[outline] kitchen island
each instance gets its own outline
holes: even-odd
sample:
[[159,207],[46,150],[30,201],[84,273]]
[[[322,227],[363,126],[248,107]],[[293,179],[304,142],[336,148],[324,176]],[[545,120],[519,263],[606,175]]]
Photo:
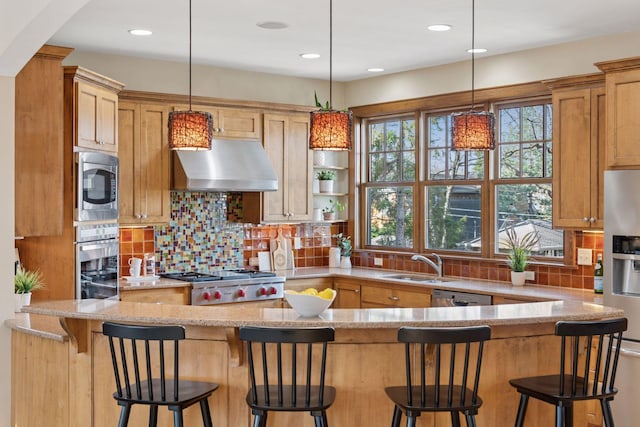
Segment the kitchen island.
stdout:
[[[386,385],[403,383],[403,346],[396,341],[397,328],[403,326],[460,326],[486,324],[492,326],[492,339],[486,346],[480,392],[484,402],[478,417],[478,425],[495,426],[510,426],[515,418],[518,396],[507,383],[510,378],[552,372],[558,355],[558,341],[553,335],[554,323],[559,320],[584,320],[619,317],[623,311],[594,304],[574,301],[557,301],[494,306],[412,309],[330,309],[317,318],[301,318],[291,309],[249,307],[202,307],[94,300],[66,300],[37,303],[24,309],[29,313],[7,322],[13,329],[14,392],[13,425],[94,426],[112,426],[117,424],[119,409],[111,395],[115,389],[107,341],[101,334],[101,322],[108,321],[159,324],[180,324],[186,327],[187,339],[181,347],[181,365],[185,376],[218,383],[222,386],[210,399],[215,426],[242,427],[251,425],[250,413],[243,399],[248,387],[248,372],[237,328],[244,325],[275,327],[307,327],[330,326],[336,328],[336,341],[329,346],[327,382],[338,389],[336,404],[327,412],[332,427],[387,426],[391,421],[392,407],[383,390]],[[530,425],[553,425],[553,408],[531,402],[527,420]],[[599,425],[600,411],[596,404],[576,408],[576,425]],[[312,417],[301,414],[273,414],[273,425],[313,425]],[[419,418],[418,425],[448,426],[451,420],[445,415],[425,414]],[[47,319],[60,336],[39,334],[24,324],[27,320],[47,323]],[[148,411],[144,408],[135,408],[129,425],[145,425]],[[200,425],[199,414],[197,408],[185,411],[185,425]],[[160,411],[160,426],[172,426],[168,411]],[[38,363],[52,369],[36,370],[21,369]],[[34,399],[43,405],[38,411],[32,411]],[[40,392],[47,397],[38,400]]]

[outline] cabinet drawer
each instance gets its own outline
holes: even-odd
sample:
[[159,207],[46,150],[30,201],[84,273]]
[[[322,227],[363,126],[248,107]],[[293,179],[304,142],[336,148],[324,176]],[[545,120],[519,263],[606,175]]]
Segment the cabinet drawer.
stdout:
[[361,298],[363,306],[368,303],[390,307],[430,307],[430,295],[426,292],[404,290],[404,289],[363,286],[361,290]]
[[179,287],[175,288],[145,289],[130,291],[120,291],[120,300],[127,302],[137,302],[163,304],[188,305],[190,296],[190,289],[187,287]]

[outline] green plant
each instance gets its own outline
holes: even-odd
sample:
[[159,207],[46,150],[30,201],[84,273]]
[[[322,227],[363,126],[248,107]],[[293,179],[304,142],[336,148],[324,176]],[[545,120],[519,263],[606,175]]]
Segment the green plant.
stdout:
[[331,170],[319,170],[316,175],[318,180],[331,180],[335,179],[335,171]]
[[342,233],[338,233],[331,236],[336,238],[338,246],[340,249],[342,257],[347,257],[351,256],[352,252],[352,245],[350,236],[344,237]]
[[324,207],[321,212],[335,212],[336,210],[339,212],[343,211],[345,207],[344,204],[337,200],[335,201],[331,199],[329,199],[329,206]]
[[330,111],[330,106],[329,101],[326,101],[326,105],[324,107],[319,101],[317,95],[317,94],[314,90],[314,95],[315,103],[316,107],[320,108],[321,111]]
[[532,250],[539,241],[540,238],[537,232],[531,231],[524,234],[519,237],[514,228],[507,228],[505,231],[506,239],[502,241],[503,245],[509,251],[507,255],[507,262],[513,272],[524,272],[529,262],[529,258]]
[[25,294],[44,287],[44,284],[42,280],[42,273],[39,271],[29,271],[25,269],[21,265],[18,269],[14,277],[14,293],[19,294]]

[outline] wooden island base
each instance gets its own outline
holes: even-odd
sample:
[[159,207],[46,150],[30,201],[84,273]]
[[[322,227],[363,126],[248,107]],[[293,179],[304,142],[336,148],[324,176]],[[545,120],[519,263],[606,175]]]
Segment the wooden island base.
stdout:
[[[72,338],[66,341],[56,341],[14,329],[12,338],[13,376],[12,384],[13,402],[12,426],[38,426],[112,427],[118,424],[119,408],[112,397],[115,388],[107,340],[101,333],[101,321],[93,319],[61,319]],[[327,412],[330,427],[385,427],[390,425],[393,407],[384,392],[385,385],[402,384],[404,377],[404,347],[396,341],[397,327],[380,328],[336,328],[336,342],[329,346],[327,383],[337,387],[337,401]],[[486,344],[481,379],[480,394],[484,402],[477,418],[478,426],[500,427],[514,425],[519,396],[509,384],[508,379],[555,372],[560,344],[553,334],[554,322],[538,323],[492,326],[492,340]],[[237,339],[237,327],[187,326],[187,339],[181,346],[182,376],[219,383],[220,387],[210,399],[214,424],[218,427],[248,427],[252,425],[251,416],[244,399],[249,383],[245,356]],[[534,426],[554,426],[554,407],[531,400],[525,425]],[[580,403],[575,406],[575,426],[602,426],[599,405],[591,403]],[[295,414],[269,413],[269,426],[313,426],[313,418],[306,413]],[[451,426],[448,413],[438,414],[423,414],[418,420],[418,426]],[[148,408],[141,406],[133,409],[129,426],[148,425]],[[202,426],[198,405],[185,411],[185,426]],[[161,407],[158,426],[173,426],[170,412]]]

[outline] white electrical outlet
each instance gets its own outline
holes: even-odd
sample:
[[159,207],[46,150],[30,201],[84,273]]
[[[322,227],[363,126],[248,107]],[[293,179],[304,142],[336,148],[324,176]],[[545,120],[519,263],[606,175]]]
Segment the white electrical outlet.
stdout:
[[577,264],[580,265],[591,265],[592,263],[592,250],[590,249],[582,248],[578,248],[577,251]]
[[374,266],[382,266],[383,264],[383,259],[379,257],[374,257]]
[[525,271],[525,280],[535,280],[535,272],[533,271]]

